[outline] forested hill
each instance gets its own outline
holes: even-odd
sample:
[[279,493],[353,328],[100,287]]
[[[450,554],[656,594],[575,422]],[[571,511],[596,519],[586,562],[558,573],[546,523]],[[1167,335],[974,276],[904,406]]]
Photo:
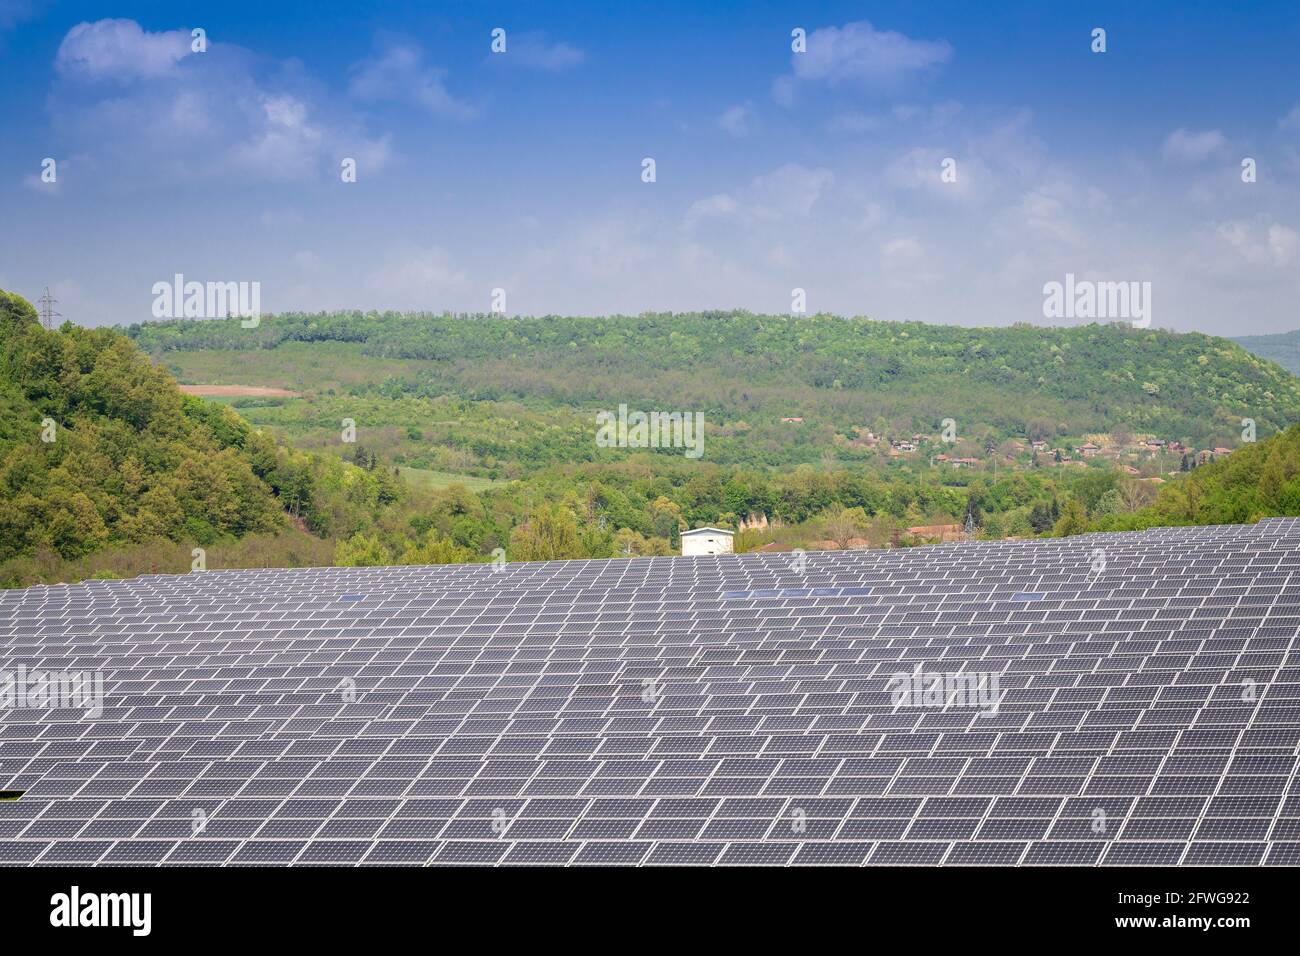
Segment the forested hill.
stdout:
[[1235,337],[1233,341],[1252,353],[1263,358],[1274,362],[1295,374],[1300,374],[1300,330],[1292,332]]
[[752,427],[790,415],[827,428],[824,442],[856,425],[894,434],[936,430],[943,419],[954,418],[962,435],[980,440],[1011,436],[1103,433],[1118,428],[1212,447],[1241,432],[1241,418],[1253,418],[1261,438],[1300,418],[1300,380],[1226,339],[1191,333],[1139,330],[1123,324],[1043,327],[966,328],[824,316],[779,316],[716,312],[587,318],[475,316],[347,312],[266,316],[257,329],[244,329],[237,320],[149,322],[127,330],[157,360],[170,350],[272,350],[290,342],[342,341],[373,357],[426,360],[417,383],[402,383],[425,395],[450,394],[465,399],[518,400],[590,410],[625,401],[635,408],[701,410],[710,423]]
[[[149,323],[126,330],[42,327],[27,300],[0,292],[0,586],[189,569],[192,546],[207,548],[214,567],[486,560],[503,547],[511,560],[672,553],[689,526],[759,524],[741,537],[743,547],[918,543],[909,530],[971,520],[989,538],[1173,523],[1246,520],[1300,509],[1300,427],[1275,435],[1300,417],[1300,380],[1225,339],[1110,326],[974,329],[834,318],[707,313],[585,319],[355,313],[271,316],[249,330],[237,320]],[[678,450],[598,447],[592,412],[626,403],[636,410],[703,411],[709,436],[703,461]],[[168,366],[192,382],[290,388],[284,396],[248,398],[243,412],[181,393]],[[946,417],[957,421],[954,465],[943,465],[936,433]],[[1243,434],[1242,418],[1254,419],[1259,443]],[[914,430],[929,435],[902,451]],[[339,432],[351,420],[361,438]]]
[[114,540],[138,540],[181,532],[186,524],[209,523],[219,534],[271,529],[281,514],[270,488],[255,474],[241,446],[248,440],[247,428],[228,410],[183,396],[165,371],[152,365],[127,338],[112,330],[66,327],[63,332],[43,330],[32,306],[19,296],[0,292],[0,529],[0,560],[46,545],[67,558],[95,550]]
[[[356,531],[336,500],[344,491],[361,508],[385,492],[364,490],[366,482],[382,486],[384,477],[353,468],[358,480],[341,480],[344,463],[297,453],[256,432],[231,409],[180,393],[173,378],[117,330],[65,326],[50,332],[42,327],[29,301],[0,290],[0,563],[19,556],[49,554],[49,560],[71,560],[111,547],[159,541],[206,543],[289,528],[291,516],[299,526],[321,533]],[[26,568],[10,572],[23,581]]]
[[1194,470],[1179,480],[1163,485],[1152,505],[1132,512],[1108,515],[1095,523],[1093,530],[1129,530],[1156,526],[1252,523],[1265,516],[1300,516],[1300,423],[1283,433],[1254,444],[1243,444],[1231,455]]

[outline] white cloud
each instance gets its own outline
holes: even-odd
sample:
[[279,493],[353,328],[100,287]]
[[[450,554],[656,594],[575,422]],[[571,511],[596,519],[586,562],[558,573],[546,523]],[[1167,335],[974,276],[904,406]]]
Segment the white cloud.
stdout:
[[235,164],[250,171],[276,170],[279,174],[274,178],[305,178],[309,176],[324,139],[324,132],[308,120],[307,106],[292,96],[263,94],[260,101],[261,115],[251,138],[233,148],[232,157]]
[[846,111],[833,115],[826,127],[832,132],[838,133],[857,134],[876,131],[882,127],[882,120],[878,117],[856,111]]
[[1031,232],[1065,242],[1075,242],[1078,237],[1076,219],[1061,196],[1052,194],[1050,190],[1039,188],[1023,194],[1012,212],[1013,220],[1018,220],[1023,227]]
[[516,34],[508,34],[505,54],[489,53],[489,60],[494,63],[518,66],[550,72],[557,72],[574,68],[582,64],[586,58],[585,52],[565,42],[549,42],[545,33],[531,32]]
[[1189,163],[1202,161],[1225,146],[1226,142],[1224,135],[1217,129],[1197,132],[1181,128],[1169,133],[1162,146],[1162,154],[1165,159],[1175,162]]
[[62,195],[62,181],[56,181],[52,183],[43,181],[39,174],[30,174],[22,178],[22,186],[34,193],[50,197],[56,197]]
[[[468,289],[468,278],[464,270],[455,264],[446,250],[437,246],[401,249],[395,254],[392,261],[374,270],[369,277],[368,285],[381,293],[384,301],[416,308],[440,309],[455,301],[463,301]],[[483,301],[488,301],[488,289],[483,289]]]
[[870,200],[862,206],[862,213],[854,227],[861,231],[870,231],[885,221],[884,211],[880,204]]
[[963,107],[960,102],[949,100],[930,105],[902,104],[896,105],[892,111],[895,118],[903,122],[918,120],[934,127],[942,127],[947,125],[961,113]]
[[1300,131],[1300,103],[1294,107],[1283,117],[1279,120],[1278,125],[1280,129],[1295,131]]
[[43,179],[44,165],[40,171],[35,171],[23,177],[21,183],[24,188],[36,194],[48,197],[57,197],[62,195],[66,175],[72,163],[67,160],[58,160],[54,167],[56,177],[54,182],[48,182]]
[[758,121],[757,116],[752,104],[747,103],[731,106],[720,115],[718,125],[726,132],[736,138],[741,138],[750,134],[756,129]]
[[782,75],[775,78],[772,85],[772,99],[779,105],[785,108],[790,108],[794,106],[797,100],[796,83],[793,77],[789,75]]
[[1294,229],[1277,222],[1235,220],[1219,223],[1214,228],[1214,232],[1221,245],[1229,250],[1244,264],[1281,267],[1289,265],[1300,251],[1300,234]]
[[513,258],[518,269],[502,283],[510,290],[511,312],[541,314],[550,311],[573,314],[636,314],[646,310],[682,310],[735,307],[742,303],[758,303],[775,310],[789,309],[789,286],[783,277],[775,278],[772,264],[781,260],[781,249],[768,242],[760,243],[752,258],[736,254],[734,243],[708,244],[689,234],[667,232],[653,214],[620,209],[603,211],[595,216],[559,224],[552,237]]
[[182,29],[163,32],[146,32],[135,21],[127,19],[105,19],[93,23],[83,22],[73,27],[65,36],[56,55],[55,66],[61,75],[92,81],[108,80],[123,83],[145,78],[154,78],[174,74],[178,63],[192,53],[190,31]]
[[944,279],[943,272],[931,267],[930,257],[922,240],[915,236],[908,235],[891,238],[882,244],[880,252],[880,276],[883,281],[896,289],[909,290],[919,290],[925,286],[940,282]]
[[727,193],[720,193],[695,201],[688,209],[686,216],[686,223],[689,228],[702,220],[709,218],[724,218],[733,215],[739,208],[739,203]]
[[919,240],[915,236],[894,237],[884,243],[881,248],[882,259],[886,268],[897,268],[914,264],[923,257],[923,248]]
[[842,26],[817,29],[808,35],[806,52],[792,54],[793,75],[800,80],[822,82],[832,85],[850,84],[876,88],[891,87],[903,79],[934,68],[951,60],[953,49],[949,42],[916,40],[894,31],[877,30],[869,21],[857,21]]
[[402,43],[390,46],[379,55],[356,64],[352,67],[351,94],[359,100],[374,101],[390,100],[414,105],[433,114],[468,120],[477,112],[471,105],[458,99],[447,90],[444,80],[447,71],[425,64],[423,51],[416,46]]
[[[979,158],[965,155],[955,156],[948,150],[917,147],[895,160],[886,168],[884,176],[887,184],[900,189],[921,191],[940,198],[954,200],[966,200],[976,197],[976,183],[988,179],[989,170]],[[949,159],[954,160],[955,181],[944,181],[941,175],[944,170],[943,163]]]
[[243,181],[285,181],[337,177],[342,156],[356,157],[365,176],[385,166],[390,154],[388,138],[367,136],[358,118],[348,112],[308,77],[296,61],[272,62],[233,45],[209,41],[207,53],[189,55],[189,33],[185,29],[149,34],[132,21],[114,20],[76,26],[63,40],[56,63],[60,77],[48,100],[57,148],[79,165],[79,182],[103,185],[107,182],[148,187],[161,182],[195,182],[238,175]]
[[810,168],[790,162],[766,174],[756,177],[736,194],[720,193],[695,202],[687,209],[685,226],[690,229],[705,219],[733,219],[745,223],[777,223],[794,219],[805,219],[810,215],[812,208],[834,181],[834,174],[827,168]]
[[757,219],[780,220],[789,217],[806,217],[810,215],[812,208],[834,181],[834,174],[827,168],[809,168],[793,163],[788,163],[767,174],[755,178],[749,190],[751,206]]

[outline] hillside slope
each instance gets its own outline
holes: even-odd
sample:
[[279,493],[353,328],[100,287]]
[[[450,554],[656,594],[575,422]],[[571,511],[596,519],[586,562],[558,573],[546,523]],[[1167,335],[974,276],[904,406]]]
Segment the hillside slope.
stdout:
[[1300,374],[1300,330],[1283,333],[1235,337],[1231,340],[1250,352],[1262,358],[1276,363],[1294,374]]
[[1230,456],[1197,468],[1178,480],[1163,485],[1151,506],[1126,514],[1110,516],[1096,523],[1097,530],[1132,530],[1154,526],[1252,523],[1264,516],[1300,516],[1300,423],[1280,434],[1254,444],[1243,444]]
[[256,471],[249,454],[250,430],[233,412],[180,394],[168,373],[152,365],[125,337],[111,330],[68,327],[60,332],[42,329],[32,305],[14,294],[0,293],[0,560],[45,546],[65,557],[81,556],[112,542],[131,542],[186,533],[199,537],[272,530],[284,521],[272,490]]
[[[190,542],[202,545],[254,535],[309,530],[319,535],[350,534],[368,526],[374,508],[397,498],[401,483],[381,470],[369,472],[334,459],[303,455],[256,431],[231,409],[183,394],[166,370],[155,365],[127,337],[112,329],[85,329],[66,324],[57,331],[45,331],[29,301],[0,290],[0,563],[31,555],[56,578],[66,573],[56,565],[113,548],[137,548],[150,542]],[[22,582],[37,573],[27,566],[0,569],[0,585]]]
[[[1300,379],[1221,337],[1137,329],[1122,324],[1061,327],[962,328],[825,316],[772,316],[731,312],[572,318],[514,318],[390,313],[280,314],[244,330],[237,321],[161,321],[131,327],[127,332],[157,359],[186,367],[185,352],[203,353],[207,366],[230,374],[250,362],[265,367],[279,348],[294,353],[294,380],[257,382],[309,389],[353,378],[349,393],[361,397],[383,386],[385,396],[451,397],[461,401],[522,403],[528,410],[554,413],[562,442],[572,425],[589,426],[593,412],[626,403],[633,409],[701,410],[711,427],[709,459],[721,463],[785,465],[815,460],[862,427],[879,434],[935,433],[947,417],[956,420],[959,435],[981,443],[1009,438],[1110,432],[1116,428],[1183,441],[1198,447],[1232,444],[1244,417],[1255,419],[1261,437],[1300,419]],[[355,385],[355,375],[347,376],[333,366],[364,356],[388,377]],[[496,458],[505,446],[480,428]],[[305,354],[322,359],[308,371],[302,367]],[[804,427],[792,430],[781,418],[804,419]],[[299,343],[334,343],[316,353]]]

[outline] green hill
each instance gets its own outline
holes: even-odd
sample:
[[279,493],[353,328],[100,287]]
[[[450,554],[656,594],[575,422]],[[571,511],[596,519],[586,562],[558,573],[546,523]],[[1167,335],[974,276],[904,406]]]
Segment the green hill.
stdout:
[[[60,565],[113,549],[135,549],[148,569],[147,544],[190,542],[204,547],[262,537],[349,534],[369,526],[376,510],[397,497],[401,485],[393,476],[294,451],[257,432],[232,409],[183,394],[166,370],[155,365],[121,332],[110,329],[85,329],[66,324],[56,332],[43,329],[30,302],[0,290],[0,585],[72,574]],[[300,548],[313,553],[311,542],[299,541]],[[243,560],[256,561],[260,556],[245,552]]]
[[187,530],[198,536],[269,531],[282,523],[281,510],[271,489],[255,471],[248,451],[249,429],[236,415],[181,394],[166,372],[152,365],[123,335],[107,329],[44,331],[31,305],[15,295],[0,293],[0,491],[0,560],[45,546],[65,557],[78,557],[112,542],[176,536]]
[[[939,432],[944,419],[954,419],[959,436],[983,446],[1010,437],[1075,437],[1121,430],[1210,447],[1235,444],[1244,417],[1254,419],[1261,438],[1300,418],[1300,380],[1224,338],[1132,328],[1123,324],[1050,327],[965,328],[818,316],[777,316],[724,312],[586,318],[352,313],[275,315],[250,331],[235,321],[165,321],[135,326],[127,331],[143,348],[187,379],[289,387],[310,392],[324,421],[373,398],[386,400],[383,425],[424,430],[434,420],[438,445],[455,448],[461,463],[414,457],[415,447],[393,444],[409,466],[510,478],[538,464],[601,460],[590,438],[594,412],[626,403],[633,409],[701,411],[708,425],[710,462],[765,467],[821,462],[828,453],[846,463],[864,457],[851,444],[861,428],[891,436]],[[290,401],[253,417],[286,430],[305,425]],[[409,398],[434,403],[402,410],[395,402]],[[803,418],[800,428],[780,419]]]
[[[274,316],[247,330],[236,320],[148,323],[125,330],[40,327],[30,303],[0,293],[0,586],[187,569],[192,545],[206,548],[210,567],[487,560],[504,547],[510,560],[672,553],[687,526],[762,524],[738,536],[738,546],[814,547],[921,543],[907,528],[971,520],[984,537],[1249,518],[1293,509],[1295,457],[1295,433],[1268,439],[1300,417],[1300,380],[1228,340],[1110,325],[968,329],[836,318],[714,313],[582,319],[356,313]],[[707,438],[702,460],[685,458],[681,449],[607,448],[595,442],[595,413],[622,405],[645,411],[703,411]],[[281,387],[294,395],[235,394],[214,402],[181,393],[172,374],[189,383]],[[1208,456],[1219,446],[1237,449],[1222,462],[1179,473]],[[904,453],[878,438],[910,438],[914,432],[930,437]],[[1143,444],[1139,435],[1182,441],[1188,449]],[[1254,419],[1260,443],[1243,441],[1242,418]],[[936,437],[951,417],[958,439],[947,447]],[[343,423],[353,422],[357,440],[340,440]],[[1027,438],[1045,438],[1047,453],[1028,448]],[[970,457],[945,465],[943,453]]]
[[1300,516],[1300,423],[1282,433],[1255,444],[1244,444],[1229,456],[1197,468],[1179,480],[1164,485],[1151,505],[1128,514],[1108,516],[1095,524],[1097,530],[1130,530],[1156,526],[1252,523],[1265,516]]
[[1231,340],[1255,355],[1273,362],[1295,374],[1300,374],[1300,330],[1285,333],[1269,334],[1235,337]]

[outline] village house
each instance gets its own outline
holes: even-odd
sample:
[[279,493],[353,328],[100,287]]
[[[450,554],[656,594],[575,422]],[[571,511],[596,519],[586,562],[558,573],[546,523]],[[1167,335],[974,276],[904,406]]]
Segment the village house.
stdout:
[[682,532],[680,536],[683,556],[692,556],[730,554],[734,552],[734,537],[732,531],[711,527],[703,527]]

